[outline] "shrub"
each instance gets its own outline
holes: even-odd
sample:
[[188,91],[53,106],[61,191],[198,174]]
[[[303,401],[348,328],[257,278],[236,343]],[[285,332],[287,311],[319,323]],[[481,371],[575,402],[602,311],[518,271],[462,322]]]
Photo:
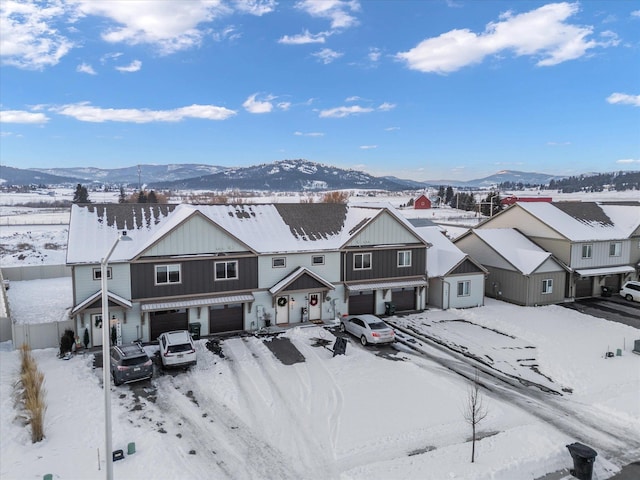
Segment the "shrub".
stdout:
[[73,330],[67,329],[61,338],[60,345],[60,349],[59,356],[62,357],[67,353],[72,352],[75,341],[75,334]]
[[38,370],[36,362],[31,353],[30,348],[26,345],[21,346],[21,363],[20,382],[22,386],[21,398],[22,404],[26,414],[26,423],[31,425],[31,434],[32,442],[35,443],[43,440],[44,436],[44,416],[46,409],[46,405],[44,397],[45,391],[43,387],[44,381],[44,374]]

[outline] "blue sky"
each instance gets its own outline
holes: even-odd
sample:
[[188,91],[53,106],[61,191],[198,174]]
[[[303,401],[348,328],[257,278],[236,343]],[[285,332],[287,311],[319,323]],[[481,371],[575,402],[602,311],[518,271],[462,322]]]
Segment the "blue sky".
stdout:
[[536,1],[394,0],[232,0],[80,0],[0,1],[0,119],[2,164],[21,168],[94,166],[112,168],[139,164],[200,163],[227,166],[245,166],[297,158],[384,175],[421,180],[479,178],[505,169],[568,175],[596,171],[640,170],[640,2],[615,0],[554,3]]

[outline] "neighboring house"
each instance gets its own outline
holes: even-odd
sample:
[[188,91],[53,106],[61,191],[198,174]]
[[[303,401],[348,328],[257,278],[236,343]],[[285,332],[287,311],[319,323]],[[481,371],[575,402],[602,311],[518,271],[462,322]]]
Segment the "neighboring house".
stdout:
[[481,263],[488,271],[485,292],[487,296],[520,305],[529,306],[552,304],[562,302],[564,298],[567,268],[550,253],[536,245],[515,229],[507,228],[494,229],[485,228],[470,230],[455,240],[455,245]]
[[414,209],[428,209],[432,208],[432,204],[430,200],[426,195],[422,194],[414,201]]
[[506,206],[511,205],[517,202],[545,202],[549,203],[552,202],[552,197],[539,197],[541,196],[533,197],[518,197],[514,195],[510,195],[501,199],[501,205]]
[[427,273],[429,282],[428,295],[428,306],[445,309],[452,308],[466,308],[484,305],[485,285],[485,277],[489,272],[472,257],[458,248],[445,234],[441,227],[430,225],[422,226],[424,222],[420,219],[409,219],[424,240],[431,245],[427,253]]
[[516,203],[479,225],[477,229],[494,228],[515,228],[544,250],[553,253],[556,259],[571,268],[567,275],[565,297],[574,298],[597,296],[601,294],[602,287],[606,286],[615,291],[619,290],[624,281],[638,278],[638,261],[640,257],[640,202],[560,202],[546,203]]
[[119,242],[109,260],[108,271],[109,324],[116,326],[119,339],[126,342],[138,339],[153,341],[164,331],[189,328],[190,324],[199,323],[201,335],[243,330],[256,330],[268,324],[282,324],[331,319],[346,313],[385,313],[385,302],[394,302],[399,310],[421,310],[427,301],[425,269],[427,245],[410,224],[390,207],[363,207],[324,203],[318,204],[205,205],[116,204],[98,205],[74,205],[71,210],[67,262],[72,268],[74,304],[71,314],[75,319],[78,333],[88,329],[94,346],[101,345],[102,328],[100,262],[122,230],[126,230],[133,242]]

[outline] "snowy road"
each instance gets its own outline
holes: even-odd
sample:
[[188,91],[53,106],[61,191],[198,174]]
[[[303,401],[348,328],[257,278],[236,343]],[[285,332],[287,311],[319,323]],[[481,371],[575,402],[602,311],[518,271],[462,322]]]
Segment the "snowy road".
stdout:
[[487,391],[487,395],[510,403],[521,408],[582,443],[589,445],[610,461],[620,466],[640,460],[640,433],[626,421],[614,415],[605,415],[600,411],[588,405],[573,401],[570,393],[563,394],[546,392],[533,385],[525,385],[484,364],[450,349],[412,331],[403,328],[391,321],[386,321],[402,332],[398,337],[398,342],[416,354],[433,361],[472,381],[477,371],[480,385]]

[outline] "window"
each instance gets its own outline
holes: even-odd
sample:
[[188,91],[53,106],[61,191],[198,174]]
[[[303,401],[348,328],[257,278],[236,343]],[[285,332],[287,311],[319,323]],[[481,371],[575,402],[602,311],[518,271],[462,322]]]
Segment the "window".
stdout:
[[398,267],[410,267],[411,265],[411,251],[399,251],[398,254],[398,259],[397,263]]
[[[94,268],[93,271],[93,279],[96,280],[101,280],[102,275],[101,274],[101,268]],[[112,277],[112,272],[111,267],[107,267],[107,279],[111,279]]]
[[169,284],[175,284],[181,282],[181,268],[180,264],[174,264],[170,265],[158,265],[155,267],[156,279],[156,285]]
[[462,281],[457,283],[457,295],[458,297],[465,296],[469,296],[470,294],[470,281],[468,280],[466,281]]
[[272,268],[281,268],[286,266],[286,258],[284,257],[276,257],[272,259]]
[[609,246],[609,256],[612,256],[617,257],[621,256],[621,251],[622,243],[620,242],[611,242]]
[[324,255],[315,255],[313,256],[312,257],[312,265],[324,265],[325,261],[325,259]]
[[583,259],[587,259],[592,258],[592,245],[590,244],[586,244],[582,245],[582,257]]
[[354,270],[360,270],[371,269],[371,253],[363,253],[359,254],[354,254]]
[[553,280],[551,279],[546,279],[542,281],[542,294],[551,294],[553,291]]
[[215,262],[215,280],[237,279],[238,277],[237,261],[226,261],[222,262]]

